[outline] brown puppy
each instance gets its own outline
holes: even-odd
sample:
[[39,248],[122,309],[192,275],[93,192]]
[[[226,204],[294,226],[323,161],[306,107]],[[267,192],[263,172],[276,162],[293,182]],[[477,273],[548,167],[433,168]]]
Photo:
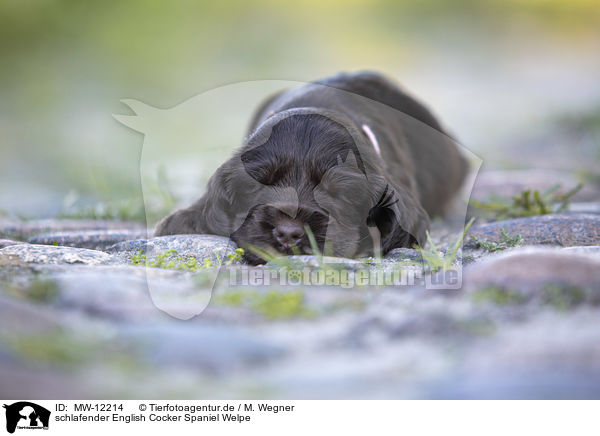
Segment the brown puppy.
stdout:
[[157,226],[156,235],[196,233],[209,233],[231,237],[239,245],[246,248],[246,260],[256,265],[264,260],[250,249],[256,247],[286,254],[311,253],[310,232],[314,235],[317,245],[328,254],[350,257],[373,254],[374,250],[388,251],[394,248],[424,243],[430,215],[441,214],[460,187],[467,171],[467,164],[452,139],[446,135],[435,117],[423,106],[381,75],[373,72],[340,75],[277,94],[261,105],[251,122],[249,135],[240,149],[216,171],[209,181],[207,191],[197,202],[164,218]]

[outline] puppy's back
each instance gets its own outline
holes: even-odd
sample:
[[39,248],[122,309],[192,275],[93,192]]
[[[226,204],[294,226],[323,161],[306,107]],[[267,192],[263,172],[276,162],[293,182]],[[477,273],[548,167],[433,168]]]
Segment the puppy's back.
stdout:
[[[430,110],[390,80],[376,72],[358,72],[356,73],[343,73],[314,82],[316,84],[358,95],[396,110],[398,114],[386,111],[385,117],[390,140],[388,144],[398,156],[410,155],[413,167],[408,172],[413,175],[422,206],[431,215],[441,215],[462,185],[468,170],[468,164],[453,140]],[[283,91],[268,98],[257,110],[250,126],[250,132],[273,113],[294,107],[309,106],[324,107],[336,110],[337,103],[333,101],[342,96],[308,85],[296,91]],[[392,158],[385,161],[393,179],[407,175],[406,160],[398,161]],[[343,105],[337,109],[347,112],[352,110]],[[303,88],[312,91],[304,93]]]
[[360,95],[367,98],[384,104],[410,116],[441,132],[445,133],[442,127],[434,115],[423,105],[405,92],[396,84],[391,81],[381,74],[373,72],[358,72],[356,73],[341,73],[335,76],[316,82],[316,83]]

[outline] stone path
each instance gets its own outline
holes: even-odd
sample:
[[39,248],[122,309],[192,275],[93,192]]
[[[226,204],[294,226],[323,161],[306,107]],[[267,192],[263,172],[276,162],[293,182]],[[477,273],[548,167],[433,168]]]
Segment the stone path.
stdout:
[[[392,398],[599,398],[600,392],[600,215],[571,213],[538,216],[474,225],[465,239],[462,289],[428,290],[419,279],[428,276],[420,252],[410,249],[394,249],[379,266],[373,260],[319,259],[309,255],[261,267],[248,267],[241,263],[234,244],[226,238],[207,235],[175,236],[145,239],[143,230],[136,224],[88,221],[3,222],[0,229],[0,280],[0,376],[2,397],[65,398],[76,395],[93,398],[142,397]],[[365,271],[399,270],[419,272],[413,286],[348,286],[348,280]],[[270,286],[244,284],[250,275],[292,269],[307,270],[289,278],[291,284],[281,285],[275,278]],[[301,285],[302,273],[344,271],[347,276],[334,276],[335,284]],[[521,239],[506,244],[506,236],[519,233]],[[437,238],[443,251],[451,239]]]

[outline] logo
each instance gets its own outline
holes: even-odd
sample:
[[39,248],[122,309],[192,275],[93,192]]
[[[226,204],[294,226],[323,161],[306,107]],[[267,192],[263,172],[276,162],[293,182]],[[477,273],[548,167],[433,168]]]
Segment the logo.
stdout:
[[2,405],[6,410],[6,428],[9,433],[14,433],[16,429],[48,429],[49,421],[51,412],[45,408],[31,402],[20,401],[9,405]]
[[[414,243],[427,244],[428,215],[420,204],[416,180],[409,175],[413,169],[390,179],[384,169],[384,138],[391,134],[378,126],[386,121],[406,127],[423,144],[440,144],[440,151],[454,145],[477,169],[483,161],[441,131],[393,107],[361,95],[321,83],[259,80],[232,84],[210,90],[169,109],[158,109],[134,99],[121,100],[135,115],[113,115],[117,121],[144,135],[140,171],[147,221],[151,222],[159,215],[164,217],[157,230],[159,235],[206,234],[228,236],[243,247],[245,259],[264,264],[269,259],[270,267],[262,269],[240,267],[229,243],[215,236],[212,255],[180,257],[175,250],[162,253],[158,245],[148,244],[136,263],[150,268],[164,261],[167,268],[197,272],[197,280],[176,294],[166,292],[162,277],[147,273],[146,281],[153,305],[177,319],[187,320],[202,313],[209,304],[214,290],[220,286],[245,286],[256,279],[264,284],[274,278],[280,285],[303,286],[424,286],[428,289],[459,289],[462,284],[461,238],[455,247],[441,252],[429,242],[431,261],[413,259],[408,262],[384,262],[381,255],[392,247],[412,247]],[[266,94],[273,96],[283,89],[297,88],[295,92],[302,93],[305,85],[314,93],[345,104],[345,112],[304,106],[269,113],[269,103],[258,104]],[[191,205],[165,216],[165,208],[157,206],[157,195],[168,183],[163,157],[165,144],[186,158],[170,169],[176,174],[178,187],[187,187],[167,196],[170,202]],[[464,233],[468,202],[474,178],[466,182],[452,211],[453,218],[447,233]],[[221,150],[232,149],[241,142],[244,146],[215,172],[201,201],[196,190],[198,172],[208,175],[209,169],[221,163]],[[280,259],[293,254],[316,256],[307,270],[306,260]],[[338,257],[363,259],[350,268],[334,260]],[[353,110],[368,114],[377,114],[377,123],[369,125],[370,117],[347,115]],[[296,140],[303,145],[315,143],[315,148],[295,155]],[[394,152],[397,168],[410,163]],[[247,123],[249,113],[255,113],[250,132]],[[190,150],[199,150],[202,154],[193,158]],[[438,156],[434,154],[431,168],[435,169]],[[294,176],[310,172],[311,177]],[[292,168],[289,174],[279,168]],[[172,203],[166,209],[176,209]],[[278,265],[284,265],[271,275]]]

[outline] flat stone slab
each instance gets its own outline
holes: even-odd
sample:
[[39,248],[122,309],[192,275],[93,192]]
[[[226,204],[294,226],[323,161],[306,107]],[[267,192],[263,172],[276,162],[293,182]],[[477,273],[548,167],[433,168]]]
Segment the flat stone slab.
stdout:
[[596,245],[598,246],[577,246],[567,247],[562,249],[564,252],[581,254],[593,256],[600,256],[600,245]]
[[58,330],[62,327],[59,316],[51,309],[23,300],[0,295],[0,317],[3,334],[25,335],[46,334],[54,330]]
[[207,259],[211,259],[214,264],[218,264],[219,259],[224,262],[227,261],[227,257],[234,254],[237,248],[236,244],[228,238],[214,235],[203,235],[174,235],[157,237],[149,239],[143,239],[127,241],[118,243],[107,248],[106,251],[114,254],[123,260],[128,261],[131,257],[142,253],[150,260],[158,255],[162,254],[170,250],[175,250],[178,257],[186,258],[195,258],[200,264]]
[[[162,314],[152,302],[145,278],[135,274],[116,273],[109,271],[100,270],[96,272],[73,271],[54,275],[54,279],[60,288],[60,294],[57,298],[55,303],[58,307],[62,307],[80,310],[92,316],[111,319],[137,321],[151,318]],[[177,281],[170,282],[171,287],[176,287]]]
[[[2,381],[2,394],[7,398],[20,398],[20,394],[25,398],[35,398],[41,400],[45,399],[49,400],[56,397],[65,398],[82,398],[92,396],[92,392],[99,392],[98,386],[94,390],[90,387],[89,379],[66,371],[47,368],[41,370],[36,366],[32,367],[26,364],[22,361],[8,362],[2,362],[0,359],[0,378]],[[4,352],[0,347],[0,355]]]
[[[82,397],[108,397],[126,395],[139,398],[169,396],[210,398],[219,394],[238,398],[256,391],[270,398],[379,398],[500,397],[515,398],[535,389],[537,397],[576,395],[593,375],[579,370],[598,368],[597,338],[600,315],[599,244],[567,247],[521,247],[494,253],[463,269],[463,290],[442,291],[416,286],[362,287],[285,285],[278,282],[253,286],[229,282],[231,270],[265,270],[265,266],[236,265],[195,270],[177,270],[163,263],[163,268],[126,264],[142,250],[149,261],[173,248],[181,258],[216,259],[215,251],[223,261],[236,247],[228,239],[209,235],[181,235],[119,242],[105,252],[70,247],[33,244],[11,245],[0,251],[0,340],[7,331],[30,348],[0,341],[0,373],[9,381],[5,390],[30,392],[32,398],[65,397],[80,388]],[[420,255],[413,249],[396,249],[378,266],[369,259],[324,258],[326,268],[339,268],[349,272],[366,269],[419,267]],[[317,269],[322,261],[312,255],[282,260]],[[518,374],[537,374],[540,380],[520,390],[522,380],[502,378]],[[505,294],[523,297],[519,302],[497,303],[494,298]],[[299,295],[299,312],[289,308],[298,300],[277,297],[285,293]],[[40,284],[50,283],[48,298],[35,291]],[[586,377],[574,379],[562,376],[570,368]],[[560,386],[547,392],[544,387],[558,380]],[[476,298],[486,288],[492,299]],[[463,382],[441,387],[440,380],[451,383],[463,378]],[[60,380],[60,384],[44,385],[44,379]],[[489,381],[486,373],[499,377],[500,382]],[[543,298],[558,298],[554,307]],[[565,220],[582,216],[564,214]],[[456,392],[467,383],[470,390]],[[308,315],[295,316],[305,308]],[[272,318],[265,313],[283,314]]]
[[26,221],[22,221],[11,219],[0,219],[0,238],[23,240],[42,233],[65,231],[90,230],[136,230],[141,231],[146,229],[141,223],[107,220],[86,220],[64,219],[47,219]]
[[396,248],[387,253],[384,259],[387,261],[392,261],[396,262],[399,261],[422,262],[423,260],[421,253],[418,250],[409,248]]
[[546,310],[529,319],[502,326],[495,337],[485,341],[470,349],[460,364],[460,371],[447,377],[448,383],[440,383],[437,388],[443,390],[451,387],[450,392],[438,392],[436,398],[507,399],[596,399],[600,397],[600,381],[598,368],[600,364],[600,350],[597,346],[600,329],[600,325],[597,321],[600,313],[596,308],[585,307],[575,311]]
[[[582,299],[590,298],[593,304],[600,304],[600,259],[591,256],[574,253],[559,249],[528,247],[489,257],[485,260],[465,268],[463,277],[464,289],[468,291],[475,291],[490,288],[514,291],[526,298],[536,297],[542,291],[561,288],[575,290]],[[590,292],[585,294],[579,295],[579,290]]]
[[17,241],[6,239],[0,239],[0,249],[13,245],[25,244],[24,243],[26,242],[21,241]]
[[9,246],[0,250],[0,256],[5,255],[12,258],[16,258],[25,263],[30,264],[74,264],[97,265],[107,264],[117,260],[110,255],[99,251],[85,249],[68,247],[39,245],[31,244],[22,244]]
[[114,320],[135,322],[146,321],[150,319],[172,319],[166,314],[172,314],[179,319],[186,319],[203,312],[211,297],[211,289],[202,288],[191,274],[173,270],[116,265],[104,266],[71,266],[68,270],[48,272],[48,276],[54,281],[60,291],[52,303],[59,308],[76,309],[94,317]]
[[596,245],[600,244],[600,216],[587,214],[558,214],[527,217],[494,222],[475,226],[471,228],[465,239],[465,247],[475,248],[473,237],[495,242],[500,242],[503,228],[511,236],[519,234],[523,237],[523,242],[528,245],[538,245],[581,246]]
[[160,366],[188,367],[213,372],[221,372],[255,364],[264,363],[284,355],[285,349],[278,345],[254,335],[249,334],[238,328],[225,325],[206,325],[190,322],[183,322],[178,324],[168,323],[135,326],[124,328],[122,332],[125,340],[132,339],[137,343],[141,343],[145,362]]
[[434,399],[459,400],[543,400],[548,399],[597,400],[600,396],[600,383],[596,374],[583,372],[569,368],[561,368],[557,370],[551,370],[534,368],[527,371],[517,371],[513,370],[501,372],[492,370],[488,367],[485,372],[453,374],[450,380],[439,384],[428,397]]
[[147,232],[143,230],[86,230],[82,231],[72,231],[45,233],[29,238],[28,242],[32,244],[51,245],[56,245],[70,247],[84,248],[96,250],[103,250],[119,242],[130,240],[139,240],[148,236]]
[[[299,268],[309,267],[310,268],[317,268],[322,264],[334,268],[342,268],[354,271],[368,266],[365,263],[358,260],[352,259],[329,256],[323,256],[320,258],[313,255],[299,255],[295,256],[286,256],[281,259],[283,264]],[[275,261],[265,263],[266,268],[278,268],[282,265]]]

